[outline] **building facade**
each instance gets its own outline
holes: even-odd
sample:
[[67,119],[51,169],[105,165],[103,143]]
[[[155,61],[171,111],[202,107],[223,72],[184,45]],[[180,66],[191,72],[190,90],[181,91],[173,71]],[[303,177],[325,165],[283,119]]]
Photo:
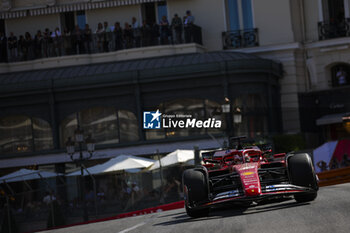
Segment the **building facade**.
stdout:
[[[35,46],[31,57],[29,52],[26,58],[11,60],[11,55],[20,53],[19,49],[6,48],[8,63],[1,63],[1,138],[3,164],[25,166],[34,157],[42,164],[64,162],[70,160],[64,152],[65,141],[72,134],[78,122],[97,139],[97,148],[102,158],[122,153],[151,154],[158,150],[165,153],[178,148],[193,148],[193,144],[205,148],[219,146],[207,134],[215,134],[219,139],[224,135],[224,131],[146,131],[142,129],[142,111],[160,109],[164,112],[192,112],[203,118],[207,117],[222,104],[224,97],[229,97],[233,105],[244,107],[242,124],[234,126],[234,135],[245,134],[252,138],[280,133],[292,134],[303,132],[312,147],[328,138],[327,126],[334,124],[326,120],[333,114],[341,117],[349,112],[348,79],[350,53],[349,46],[349,0],[296,0],[219,0],[170,0],[164,1],[150,0],[76,1],[14,0],[0,2],[0,30],[8,36],[12,33],[18,38],[28,32],[34,40],[38,30],[54,32],[58,27],[63,39],[65,29],[73,34],[76,25],[82,30],[88,23],[92,32],[92,53],[83,50],[76,41],[70,41],[75,51],[67,54],[64,47],[56,48],[54,35],[50,54],[43,52],[43,46],[39,50],[39,57],[35,57]],[[126,37],[122,48],[118,48],[117,34],[113,34],[115,23],[119,22],[123,29],[135,18],[140,28],[143,22],[148,25],[161,24],[164,15],[170,24],[175,14],[179,16],[183,25],[181,29],[181,38],[177,38],[174,26],[162,41],[164,31],[161,27],[155,37],[156,43],[147,40],[146,32],[141,30],[139,46],[136,35],[132,40],[132,45],[128,46]],[[108,22],[111,33],[110,43],[104,48],[106,37],[100,41],[98,35],[98,24]],[[185,28],[187,10],[194,16],[194,27]],[[310,111],[320,105],[333,107],[328,111]],[[334,101],[328,100],[329,93],[334,93]],[[342,127],[342,121],[338,119],[336,128]],[[20,128],[20,136],[13,132]],[[339,135],[348,136],[346,130]]]

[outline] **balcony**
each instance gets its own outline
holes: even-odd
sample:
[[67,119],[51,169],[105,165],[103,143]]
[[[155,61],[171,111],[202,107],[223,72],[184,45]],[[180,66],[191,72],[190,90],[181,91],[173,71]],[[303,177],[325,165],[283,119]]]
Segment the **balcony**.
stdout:
[[[52,66],[55,62],[59,66],[63,66],[66,60],[71,62],[80,60],[79,64],[89,60],[93,63],[94,61],[101,62],[139,58],[146,57],[170,55],[174,53],[182,53],[192,52],[202,45],[202,34],[201,27],[196,25],[192,25],[182,29],[181,35],[177,34],[171,27],[167,33],[149,28],[140,28],[132,30],[127,34],[124,31],[121,35],[114,32],[93,33],[88,37],[82,32],[78,36],[73,33],[56,36],[44,36],[39,40],[34,37],[19,40],[13,45],[7,44],[7,54],[2,55],[0,62],[4,63],[0,67],[6,68],[9,67],[6,72],[13,72],[11,66],[22,69],[18,66],[30,68],[30,64],[34,64],[34,68],[49,68],[43,64],[50,63]],[[39,63],[45,67],[37,67]]]
[[335,20],[334,20],[319,22],[318,23],[318,28],[319,40],[323,40],[335,38],[344,37],[350,36],[350,18],[347,18],[341,21]]
[[224,32],[222,33],[223,49],[232,49],[239,48],[252,47],[259,46],[258,31],[257,27],[253,29],[237,30]]

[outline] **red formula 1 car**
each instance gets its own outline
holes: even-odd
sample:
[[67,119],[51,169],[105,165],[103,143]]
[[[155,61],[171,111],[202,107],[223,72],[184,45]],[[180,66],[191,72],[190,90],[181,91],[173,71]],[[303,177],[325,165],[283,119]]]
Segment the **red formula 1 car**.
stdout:
[[253,201],[258,203],[263,200],[290,195],[294,195],[296,202],[306,202],[313,201],[317,196],[317,192],[318,188],[317,179],[310,156],[306,153],[275,154],[272,159],[267,159],[267,151],[262,150],[257,147],[250,147],[242,148],[239,142],[237,149],[219,150],[213,151],[202,154],[203,164],[193,169],[189,169],[184,172],[183,177],[185,204],[187,214],[192,217],[198,217],[207,215],[211,206],[228,202],[238,202],[246,204],[252,203]]

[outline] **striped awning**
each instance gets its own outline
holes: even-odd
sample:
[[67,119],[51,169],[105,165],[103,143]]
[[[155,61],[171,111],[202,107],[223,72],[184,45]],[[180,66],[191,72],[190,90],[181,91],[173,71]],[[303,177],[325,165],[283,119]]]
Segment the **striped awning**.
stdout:
[[61,5],[47,6],[40,8],[23,10],[23,9],[19,10],[13,9],[9,11],[5,12],[0,12],[0,19],[4,19],[19,18],[27,16],[34,16],[52,14],[66,12],[78,11],[85,10],[90,10],[104,8],[123,6],[130,5],[134,5],[144,3],[165,1],[163,0],[113,0],[111,1],[93,1]]
[[19,18],[27,16],[27,11],[25,10],[21,10],[19,11],[15,11],[1,12],[0,15],[0,19],[6,19]]

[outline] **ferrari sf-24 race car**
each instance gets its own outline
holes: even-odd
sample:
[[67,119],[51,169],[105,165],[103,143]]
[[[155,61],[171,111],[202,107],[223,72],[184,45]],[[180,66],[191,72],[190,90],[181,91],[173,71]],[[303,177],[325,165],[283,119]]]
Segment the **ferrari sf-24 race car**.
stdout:
[[318,179],[315,173],[311,158],[307,153],[291,153],[273,154],[272,159],[268,159],[267,155],[271,150],[265,151],[255,146],[247,147],[243,148],[239,142],[236,149],[231,149],[211,151],[202,154],[203,165],[190,169],[185,170],[183,174],[183,186],[186,212],[191,217],[199,217],[208,215],[210,207],[219,204],[224,204],[228,202],[237,203],[248,205],[254,201],[258,203],[267,199],[274,199],[286,196],[293,196],[297,202],[307,202],[312,201],[317,197],[318,185]]

